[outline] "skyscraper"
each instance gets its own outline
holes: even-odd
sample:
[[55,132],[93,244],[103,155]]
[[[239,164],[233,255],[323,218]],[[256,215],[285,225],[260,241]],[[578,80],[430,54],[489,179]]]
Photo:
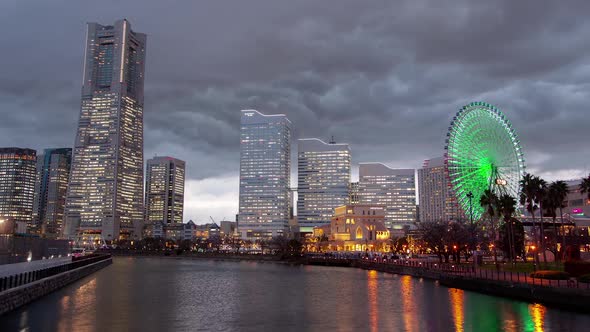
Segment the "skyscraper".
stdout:
[[39,232],[47,237],[56,237],[60,236],[64,219],[65,201],[70,170],[72,153],[72,148],[61,148],[57,149],[45,149],[43,154],[37,156],[37,180],[35,186],[35,197],[33,211],[33,222]]
[[145,196],[146,214],[146,222],[150,223],[157,222],[161,222],[165,224],[177,224],[183,222],[184,193],[185,179],[185,162],[181,160],[169,157],[155,157],[147,161]]
[[240,153],[240,177],[239,200],[238,230],[243,238],[264,237],[276,236],[284,234],[288,228],[289,213],[290,163],[291,123],[284,114],[266,115],[254,110],[245,110],[241,112]]
[[351,182],[349,188],[349,200],[348,204],[354,205],[355,204],[360,204],[359,189],[359,183],[358,181],[356,182]]
[[88,23],[83,79],[81,109],[73,156],[70,180],[66,202],[66,218],[65,235],[69,237],[81,236],[85,239],[97,239],[112,240],[120,238],[138,238],[141,234],[141,226],[144,212],[143,205],[143,111],[144,73],[146,38],[145,34],[134,32],[127,20],[119,20],[113,25],[104,26],[96,23]]
[[424,161],[423,168],[418,170],[418,184],[419,198],[420,222],[434,222],[441,221],[458,220],[463,218],[464,214],[460,208],[451,188],[447,174],[444,157],[439,157]]
[[315,138],[298,140],[298,186],[297,217],[301,232],[313,232],[313,227],[329,224],[334,213],[334,209],[349,202],[350,173],[351,165],[351,156],[348,144],[327,143]]
[[385,211],[385,224],[388,229],[402,229],[404,225],[409,225],[416,222],[416,202],[415,169],[392,169],[380,163],[361,163],[359,166],[359,199],[362,204],[380,205],[384,207]]
[[0,148],[0,219],[4,221],[9,220],[16,222],[25,222],[31,226],[32,218],[36,174],[36,151],[31,149],[27,149],[12,147],[7,148]]

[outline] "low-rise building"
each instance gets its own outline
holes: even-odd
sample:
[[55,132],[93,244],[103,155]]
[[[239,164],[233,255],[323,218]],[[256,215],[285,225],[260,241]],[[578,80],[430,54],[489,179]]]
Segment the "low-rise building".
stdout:
[[195,232],[196,239],[197,238],[204,239],[208,239],[212,237],[219,236],[221,235],[221,230],[219,226],[215,223],[207,223],[209,224],[196,225]]
[[329,249],[336,251],[388,251],[390,235],[390,231],[385,227],[385,212],[383,206],[356,204],[348,204],[336,208],[329,227],[318,227],[314,229],[314,236],[319,237],[328,237],[330,242]]
[[189,240],[194,240],[196,236],[196,232],[197,226],[191,219],[188,223],[184,223],[164,224],[163,222],[159,221],[147,223],[144,227],[144,237],[157,238],[162,238],[166,240],[178,241]]
[[224,220],[220,222],[220,232],[221,236],[232,236],[236,235],[237,231],[237,223],[235,222]]

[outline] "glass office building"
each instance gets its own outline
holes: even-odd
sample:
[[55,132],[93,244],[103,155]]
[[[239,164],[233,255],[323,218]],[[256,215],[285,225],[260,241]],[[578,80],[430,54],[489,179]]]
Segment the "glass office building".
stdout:
[[60,237],[64,220],[65,201],[71,164],[72,148],[58,148],[56,149],[45,149],[43,154],[37,156],[37,179],[35,187],[35,197],[33,211],[33,222],[36,232],[40,233],[46,237],[53,238]]
[[0,219],[4,222],[8,221],[17,222],[26,222],[29,227],[32,223],[34,195],[36,176],[36,151],[31,149],[27,149],[12,147],[0,148]]
[[419,219],[422,222],[432,222],[456,220],[464,220],[464,214],[451,188],[445,162],[444,157],[439,157],[426,160],[422,168],[418,170],[418,178],[419,208],[420,212]]
[[351,168],[351,154],[348,144],[326,143],[316,138],[298,139],[298,186],[297,215],[299,226],[301,232],[312,232],[314,227],[329,224],[334,213],[335,208],[349,203]]
[[415,169],[393,169],[381,163],[361,163],[359,166],[359,199],[362,204],[368,204],[382,206],[385,211],[385,224],[388,229],[402,229],[404,225],[409,225],[416,222],[416,200]]
[[83,75],[82,98],[78,129],[74,149],[70,179],[66,202],[66,215],[65,236],[90,241],[99,239],[107,240],[140,238],[144,213],[143,202],[143,127],[144,75],[146,34],[134,32],[127,20],[119,20],[113,25],[104,26],[96,23],[88,23]]
[[147,223],[161,222],[165,224],[178,224],[183,222],[184,197],[185,175],[185,162],[181,160],[170,157],[155,157],[147,161],[145,194],[146,218]]
[[243,110],[241,114],[240,149],[240,176],[239,199],[238,230],[243,238],[261,238],[282,235],[288,230],[289,214],[290,165],[291,123],[284,114],[266,115],[254,110]]

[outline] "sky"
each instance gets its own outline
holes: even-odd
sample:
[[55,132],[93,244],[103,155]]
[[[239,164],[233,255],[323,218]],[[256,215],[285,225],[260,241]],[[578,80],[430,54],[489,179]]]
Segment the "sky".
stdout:
[[113,24],[116,19],[128,18],[133,30],[148,34],[145,87],[144,126],[145,158],[166,154],[187,161],[185,217],[199,223],[236,217],[238,201],[239,137],[240,109],[256,109],[266,114],[285,113],[293,123],[294,139],[313,137],[350,143],[353,157],[353,178],[357,178],[357,163],[376,161],[398,168],[420,168],[425,159],[442,155],[448,126],[457,110],[472,101],[485,101],[498,107],[508,117],[520,138],[529,172],[549,180],[578,178],[590,172],[589,117],[590,84],[589,1],[515,1],[429,0],[393,1],[324,0],[172,1],[150,0],[118,1],[4,0],[0,2],[0,146],[17,146],[38,149],[73,146],[78,121],[86,22]]

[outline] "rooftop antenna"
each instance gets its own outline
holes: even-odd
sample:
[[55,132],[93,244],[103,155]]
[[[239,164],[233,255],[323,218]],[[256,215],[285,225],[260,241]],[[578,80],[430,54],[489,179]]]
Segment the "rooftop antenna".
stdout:
[[335,144],[336,143],[333,135],[332,134],[329,144]]

